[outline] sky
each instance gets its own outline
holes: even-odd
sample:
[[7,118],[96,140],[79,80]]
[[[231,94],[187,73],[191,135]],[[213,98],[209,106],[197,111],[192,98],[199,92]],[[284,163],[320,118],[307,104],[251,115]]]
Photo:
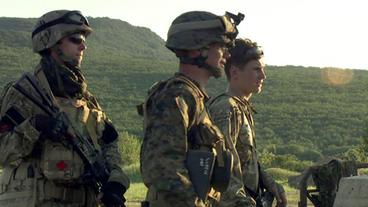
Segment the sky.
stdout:
[[160,36],[165,40],[168,29],[175,18],[184,12],[196,10],[208,11],[221,16],[227,11],[234,13],[240,12],[245,14],[245,19],[239,26],[239,38],[251,38],[264,48],[266,65],[287,65],[346,68],[357,69],[368,69],[368,39],[368,14],[365,0],[185,0],[106,0],[102,1],[90,0],[10,0],[0,0],[0,17],[38,17],[49,11],[59,9],[80,10],[84,15],[94,17],[108,17],[125,21],[135,26],[147,27]]

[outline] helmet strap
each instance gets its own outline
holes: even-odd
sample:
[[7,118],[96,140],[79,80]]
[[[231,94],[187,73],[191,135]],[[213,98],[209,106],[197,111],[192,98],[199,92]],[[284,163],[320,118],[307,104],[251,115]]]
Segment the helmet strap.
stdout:
[[206,64],[207,63],[205,63],[208,57],[208,48],[206,47],[200,49],[200,55],[195,57],[188,57],[188,53],[187,52],[183,53],[181,50],[180,53],[176,53],[178,58],[179,58],[180,62],[180,63],[187,64],[195,65],[201,68]]
[[78,61],[71,57],[65,54],[60,48],[59,44],[58,43],[54,45],[51,49],[55,51],[62,62],[68,67],[80,67],[80,63]]
[[194,57],[179,57],[180,61],[180,63],[186,64],[195,65],[201,68],[206,64],[205,62],[207,58],[208,57],[203,57],[201,54],[200,56]]
[[211,66],[210,65],[206,63],[206,61],[208,57],[207,52],[208,54],[208,48],[203,48],[199,51],[201,51],[200,55],[196,57],[180,56],[179,55],[180,63],[187,64],[195,65],[199,67],[207,70],[216,78],[222,77],[224,69],[223,71],[223,69]]

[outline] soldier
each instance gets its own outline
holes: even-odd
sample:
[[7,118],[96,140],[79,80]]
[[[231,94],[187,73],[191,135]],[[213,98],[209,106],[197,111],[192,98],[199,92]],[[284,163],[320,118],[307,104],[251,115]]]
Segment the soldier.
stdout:
[[92,31],[87,20],[79,11],[58,10],[49,12],[40,17],[32,33],[33,51],[41,55],[41,59],[33,74],[28,73],[16,82],[7,85],[1,97],[0,145],[0,165],[3,169],[0,184],[0,206],[5,207],[15,206],[38,207],[61,206],[70,207],[90,207],[102,204],[107,207],[124,206],[125,199],[123,195],[129,186],[129,179],[123,172],[121,168],[122,162],[118,147],[118,134],[113,125],[101,108],[94,97],[87,89],[87,85],[80,67],[84,52],[86,48],[86,38]]
[[222,199],[222,206],[231,206],[237,201],[239,185],[243,184],[247,191],[257,202],[257,206],[260,206],[261,190],[265,189],[273,194],[276,198],[278,207],[286,206],[287,203],[284,191],[281,185],[276,184],[270,176],[266,174],[259,164],[256,148],[256,144],[254,126],[252,115],[253,109],[250,103],[250,99],[253,93],[260,93],[262,88],[262,84],[266,77],[264,69],[263,51],[256,43],[248,39],[237,39],[235,42],[235,47],[230,49],[231,57],[226,65],[225,70],[229,85],[227,91],[211,100],[209,104],[209,108],[211,116],[216,124],[224,134],[226,142],[226,146],[232,151],[234,157],[235,168],[232,176],[233,186],[229,187]]
[[[205,109],[205,103],[208,97],[204,90],[210,77],[219,78],[223,73],[225,64],[229,56],[227,46],[232,45],[237,33],[236,25],[242,20],[242,14],[234,15],[229,13],[223,16],[218,16],[208,12],[200,11],[192,11],[180,15],[173,21],[168,33],[166,47],[173,51],[180,61],[179,72],[167,80],[157,83],[150,88],[147,98],[140,111],[144,114],[144,138],[141,148],[141,171],[144,183],[148,188],[146,200],[142,206],[159,207],[199,207],[210,206],[219,200],[220,190],[226,187],[226,176],[229,177],[231,166],[231,154],[225,152],[223,145],[223,136],[210,120]],[[224,175],[215,174],[220,171],[224,171]]]

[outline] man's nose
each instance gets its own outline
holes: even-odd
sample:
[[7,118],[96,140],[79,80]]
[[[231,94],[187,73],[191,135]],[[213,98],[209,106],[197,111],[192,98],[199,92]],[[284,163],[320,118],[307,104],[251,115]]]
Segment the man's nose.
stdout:
[[265,78],[266,80],[266,75],[264,70],[261,70],[260,77],[260,78],[264,80]]
[[86,50],[87,48],[87,46],[85,42],[84,42],[80,44],[80,50]]

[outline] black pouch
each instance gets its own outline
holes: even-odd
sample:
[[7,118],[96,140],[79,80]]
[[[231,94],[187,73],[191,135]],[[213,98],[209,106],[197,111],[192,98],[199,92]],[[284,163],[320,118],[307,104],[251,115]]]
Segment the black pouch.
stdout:
[[[217,158],[215,164],[211,181],[211,186],[218,191],[223,192],[228,188],[230,181],[231,174],[233,166],[233,157],[230,151],[225,149],[222,153],[217,155]],[[218,164],[220,163],[219,159],[223,159],[220,161],[224,164]]]
[[209,151],[201,150],[189,150],[187,154],[187,156],[186,165],[189,173],[190,179],[199,198],[200,198],[204,201],[207,200],[207,195],[210,189],[211,185],[211,181],[212,173],[215,161],[215,154]]
[[[16,126],[17,126],[23,122],[25,121],[25,119],[18,111],[14,106],[12,106],[6,111],[4,116],[2,118],[1,116],[0,124],[1,126],[5,125],[9,127],[5,127],[9,130],[11,130]],[[0,127],[0,128],[4,128],[2,127]],[[5,128],[4,129],[5,131]]]

